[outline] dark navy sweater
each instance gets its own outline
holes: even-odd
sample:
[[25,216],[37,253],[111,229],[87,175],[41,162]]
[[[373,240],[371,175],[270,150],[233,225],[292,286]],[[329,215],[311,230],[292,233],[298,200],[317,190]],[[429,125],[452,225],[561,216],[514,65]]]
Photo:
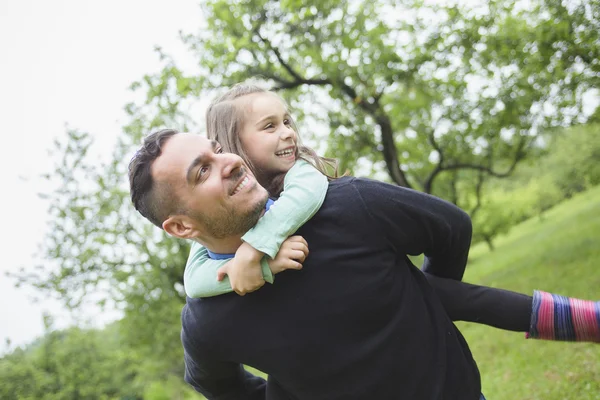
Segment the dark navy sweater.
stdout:
[[[182,313],[182,341],[185,351],[186,381],[209,399],[327,400],[344,399],[477,400],[481,391],[478,369],[465,341],[448,317],[438,297],[423,275],[406,257],[410,254],[426,254],[424,269],[439,276],[459,279],[464,269],[471,237],[470,218],[458,208],[437,198],[404,188],[365,179],[341,178],[330,183],[326,199],[318,213],[298,231],[309,243],[310,254],[301,271],[288,271],[278,275],[275,283],[243,297],[233,293],[210,298],[188,299]],[[270,375],[267,382],[243,370],[242,364],[252,366]]]

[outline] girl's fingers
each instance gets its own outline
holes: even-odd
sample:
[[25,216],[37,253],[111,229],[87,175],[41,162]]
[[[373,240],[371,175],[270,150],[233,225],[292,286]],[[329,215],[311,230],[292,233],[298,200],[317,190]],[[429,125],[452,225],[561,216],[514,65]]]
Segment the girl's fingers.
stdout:
[[294,260],[288,260],[288,269],[293,269],[297,270],[302,269],[302,265],[301,263]]
[[302,262],[305,260],[306,256],[306,254],[302,251],[296,250],[294,250],[290,252],[290,257],[288,258]]
[[302,243],[307,247],[308,247],[308,243],[306,241],[303,237],[299,235],[295,235],[288,238],[288,240],[289,240],[295,243]]
[[293,250],[302,252],[307,256],[309,252],[308,246],[306,244],[298,242],[295,242],[291,244],[290,248]]

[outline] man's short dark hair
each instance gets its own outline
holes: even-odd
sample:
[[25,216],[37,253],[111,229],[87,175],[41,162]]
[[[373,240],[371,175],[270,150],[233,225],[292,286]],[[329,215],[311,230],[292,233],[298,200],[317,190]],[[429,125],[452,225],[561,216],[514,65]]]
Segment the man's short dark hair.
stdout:
[[145,138],[142,147],[138,150],[129,163],[128,171],[131,199],[136,210],[155,225],[162,229],[162,223],[173,213],[178,212],[179,206],[178,202],[169,189],[168,184],[155,182],[151,173],[152,163],[161,155],[162,147],[170,138],[179,132],[172,129],[165,129],[152,133]]

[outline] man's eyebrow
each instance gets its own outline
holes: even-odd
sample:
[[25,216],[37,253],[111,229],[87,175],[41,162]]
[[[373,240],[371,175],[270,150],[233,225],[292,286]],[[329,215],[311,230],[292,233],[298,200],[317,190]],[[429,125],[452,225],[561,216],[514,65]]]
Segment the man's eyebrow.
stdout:
[[206,158],[204,153],[202,153],[193,160],[190,164],[187,170],[186,179],[188,184],[190,184],[190,185],[194,183],[194,178],[193,173],[196,167],[199,165],[203,164],[205,159]]
[[[192,161],[187,170],[186,177],[188,184],[192,184],[194,183],[194,179],[193,172],[196,167],[204,163],[206,158],[206,154],[203,152]],[[211,146],[214,153],[219,146],[219,143],[215,140],[211,140]]]

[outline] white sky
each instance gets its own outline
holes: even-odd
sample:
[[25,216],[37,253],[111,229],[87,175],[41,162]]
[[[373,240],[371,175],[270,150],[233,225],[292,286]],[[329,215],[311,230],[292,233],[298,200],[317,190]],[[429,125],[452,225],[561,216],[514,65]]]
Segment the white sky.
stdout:
[[64,134],[66,125],[94,134],[98,146],[110,153],[113,141],[126,121],[122,107],[133,98],[127,87],[147,73],[156,71],[161,67],[153,46],[158,45],[181,61],[187,54],[178,37],[178,31],[195,32],[202,18],[197,0],[146,1],[142,0],[1,0],[0,5],[0,126],[3,130],[4,150],[0,160],[1,204],[3,228],[0,233],[0,247],[3,258],[0,267],[0,354],[4,348],[3,343],[7,337],[16,345],[26,344],[43,333],[42,311],[60,315],[61,307],[52,301],[31,302],[31,290],[14,288],[14,283],[3,274],[32,264],[32,256],[44,235],[47,205],[36,197],[40,182],[33,179],[52,165],[47,154],[53,139]]

